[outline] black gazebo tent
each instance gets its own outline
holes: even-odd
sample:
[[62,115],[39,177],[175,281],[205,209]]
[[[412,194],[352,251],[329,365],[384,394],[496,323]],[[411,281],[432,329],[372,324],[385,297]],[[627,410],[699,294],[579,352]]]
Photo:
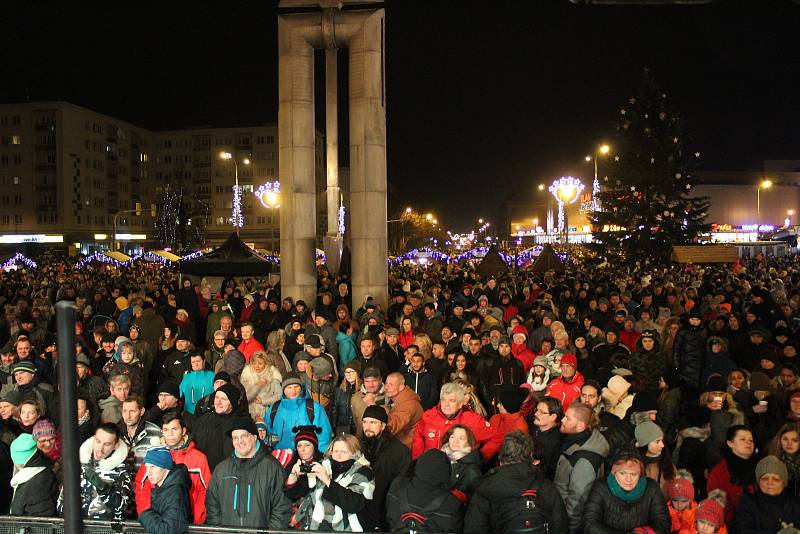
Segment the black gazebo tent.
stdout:
[[263,258],[241,241],[237,233],[232,233],[230,237],[220,246],[207,254],[193,259],[180,262],[180,272],[183,274],[213,276],[252,276],[267,275],[273,271],[273,263]]

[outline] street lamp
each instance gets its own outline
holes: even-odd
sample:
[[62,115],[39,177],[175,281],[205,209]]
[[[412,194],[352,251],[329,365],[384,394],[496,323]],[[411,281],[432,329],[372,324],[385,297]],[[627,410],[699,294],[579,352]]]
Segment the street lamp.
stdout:
[[[221,159],[233,161],[235,173],[235,183],[233,191],[232,213],[231,220],[233,226],[235,227],[237,236],[239,235],[239,231],[244,222],[241,203],[242,203],[241,191],[239,186],[238,175],[238,164],[232,153],[223,151],[219,154]],[[246,165],[250,165],[250,160],[247,158],[243,158],[242,163]]]
[[568,175],[567,177],[562,177],[552,183],[549,189],[558,202],[559,212],[559,225],[564,229],[564,237],[565,243],[568,243],[568,220],[567,207],[577,200],[584,187],[581,181]]
[[600,189],[600,183],[598,177],[598,155],[607,155],[610,151],[610,146],[606,144],[602,144],[593,155],[588,155],[584,158],[587,162],[594,161],[594,178],[592,186],[592,207],[594,211],[599,211],[601,206],[600,205],[599,197]]
[[765,179],[760,182],[757,187],[757,203],[756,226],[756,233],[760,225],[760,193],[761,189],[768,189],[772,187],[773,183],[770,179]]

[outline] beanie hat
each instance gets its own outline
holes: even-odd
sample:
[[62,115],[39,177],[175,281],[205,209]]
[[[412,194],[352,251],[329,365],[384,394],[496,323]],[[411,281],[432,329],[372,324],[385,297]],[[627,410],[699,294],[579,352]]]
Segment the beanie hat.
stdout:
[[263,417],[259,417],[255,418],[255,425],[257,430],[262,430],[268,431],[268,429]]
[[657,333],[651,330],[645,330],[641,335],[641,339],[649,338],[650,339],[655,340],[659,339]]
[[513,389],[506,389],[501,391],[499,395],[499,400],[503,407],[508,413],[513,414],[519,412],[522,405],[528,397],[530,391],[520,388],[515,388]]
[[231,382],[231,377],[229,373],[225,371],[219,371],[219,372],[215,374],[213,381],[214,383],[218,380],[222,380],[226,382],[227,383]]
[[603,398],[609,398],[612,400],[616,400],[621,398],[626,394],[629,389],[631,384],[621,376],[615,375],[610,378],[608,382],[608,386],[603,389]]
[[282,390],[291,385],[298,385],[302,386],[302,382],[298,373],[294,372],[288,372],[284,377],[282,384]]
[[345,373],[348,369],[352,369],[358,374],[360,374],[361,367],[360,362],[356,360],[352,360],[346,364],[344,369]]
[[35,440],[31,434],[23,433],[18,436],[10,445],[10,454],[14,464],[24,466],[31,458],[35,453],[37,449]]
[[754,372],[750,375],[749,382],[751,391],[764,391],[768,392],[771,391],[770,379],[767,375],[761,372]]
[[[230,403],[234,408],[238,406],[241,394],[238,388],[232,384],[226,383],[219,387],[216,391],[225,394],[228,399]],[[257,432],[254,433],[257,434]]]
[[117,336],[114,341],[114,344],[117,345],[124,342],[131,342],[129,338],[125,336]]
[[501,336],[498,342],[498,345],[511,345],[511,342],[508,336],[502,335],[504,336]]
[[305,341],[305,345],[314,348],[322,348],[323,346],[321,338],[318,334],[311,334],[306,337]]
[[534,366],[540,366],[545,368],[549,368],[548,362],[546,356],[537,356],[534,361]]
[[143,463],[146,465],[152,465],[164,469],[171,470],[174,466],[174,462],[170,451],[165,447],[155,447],[147,450]]
[[187,341],[191,343],[193,342],[193,341],[189,335],[185,333],[180,333],[176,338],[176,342],[179,341]]
[[77,355],[76,360],[76,365],[82,365],[88,368],[91,368],[91,365],[87,355],[86,355],[82,353]]
[[635,448],[629,445],[623,445],[612,454],[610,464],[612,473],[615,472],[614,465],[620,462],[631,460],[644,463],[641,453]]
[[374,378],[383,379],[381,374],[380,369],[374,366],[368,366],[363,372],[363,379],[365,380],[368,378]]
[[37,370],[33,362],[27,360],[23,360],[15,363],[11,368],[12,374],[21,371],[28,372],[32,374],[36,374]]
[[372,405],[367,407],[363,414],[362,419],[369,418],[375,419],[384,422],[382,423],[388,424],[388,415],[384,409],[376,405]]
[[299,441],[307,441],[313,444],[316,450],[318,450],[319,440],[318,435],[322,429],[313,425],[302,425],[292,428],[292,432],[295,433],[294,442],[296,447]]
[[694,486],[690,480],[683,478],[675,478],[670,483],[668,489],[668,496],[670,500],[682,498],[690,500],[694,500]]
[[727,385],[725,380],[719,375],[713,375],[708,378],[705,389],[706,392],[717,391],[723,392],[727,391]]
[[574,368],[577,369],[577,359],[575,355],[567,353],[568,354],[563,354],[561,358],[561,364],[563,365],[565,364],[570,365]]
[[644,392],[640,392],[635,395],[631,407],[632,411],[631,413],[651,411],[657,411],[659,408],[658,402],[654,395],[645,391]]
[[110,333],[106,333],[104,334],[103,334],[101,343],[115,343],[116,337],[114,334]]
[[229,438],[234,430],[244,430],[257,437],[258,435],[258,431],[256,424],[250,416],[243,416],[235,418],[231,421],[227,430],[226,429],[226,434]]
[[32,435],[35,440],[38,441],[40,437],[54,436],[56,432],[53,423],[48,420],[44,419],[39,419],[33,426],[32,431]]
[[165,381],[159,386],[157,394],[164,393],[169,394],[180,400],[181,396],[178,386],[174,382],[170,381]]
[[695,517],[696,521],[703,521],[713,525],[718,528],[724,525],[724,506],[715,498],[709,496],[709,498],[705,499],[699,503],[695,513]]
[[312,358],[310,365],[312,369],[312,374],[315,379],[322,379],[331,374],[333,369],[331,364],[326,357],[318,357],[313,359]]
[[755,468],[756,481],[758,481],[764,476],[768,474],[776,474],[783,480],[784,484],[787,484],[789,479],[787,469],[784,463],[779,459],[776,456],[770,455],[759,461]]
[[657,440],[663,438],[664,434],[661,428],[656,424],[651,421],[644,421],[636,426],[635,431],[636,447],[644,447]]
[[6,387],[0,394],[0,402],[5,402],[11,404],[15,406],[19,406],[23,401],[22,394],[19,390]]
[[451,469],[450,460],[444,452],[436,448],[425,451],[417,460],[414,472],[414,478],[431,486],[438,487],[446,487],[449,485]]

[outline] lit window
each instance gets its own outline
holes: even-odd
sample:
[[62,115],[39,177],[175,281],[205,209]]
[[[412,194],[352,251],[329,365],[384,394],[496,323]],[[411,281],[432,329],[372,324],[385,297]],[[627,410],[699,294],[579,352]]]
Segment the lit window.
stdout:
[[22,136],[18,135],[13,135],[12,138],[12,144],[15,145],[20,145],[22,142]]

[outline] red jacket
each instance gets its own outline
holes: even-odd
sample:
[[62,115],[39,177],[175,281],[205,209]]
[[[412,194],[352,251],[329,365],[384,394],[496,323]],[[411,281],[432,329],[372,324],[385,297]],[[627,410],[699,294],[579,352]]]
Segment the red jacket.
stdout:
[[526,434],[529,434],[529,426],[521,413],[507,414],[501,414],[499,413],[492,416],[490,420],[490,425],[498,431],[503,437],[510,432],[519,430]]
[[453,418],[448,419],[441,411],[438,405],[422,413],[422,417],[416,427],[413,439],[412,457],[415,461],[424,451],[431,449],[439,449],[443,444],[442,439],[449,428],[457,424],[461,424],[469,428],[473,433],[480,447],[483,458],[486,462],[494,457],[500,449],[504,436],[491,426],[489,422],[465,406]]
[[528,330],[523,326],[518,324],[512,331],[512,353],[523,365],[524,370],[526,377],[533,365],[536,356],[532,350],[528,348],[526,342],[519,344],[513,343],[513,335],[519,333],[524,334],[527,341],[528,335]]
[[637,351],[637,342],[642,335],[634,330],[629,332],[624,330],[619,332],[619,341],[629,349],[633,353]]
[[398,344],[405,350],[409,345],[414,344],[416,337],[412,329],[411,331],[405,331],[401,332],[398,338]]
[[560,399],[564,413],[568,409],[571,403],[579,398],[581,389],[585,382],[583,375],[577,371],[575,375],[568,383],[561,376],[550,381],[545,395]]
[[[715,489],[720,489],[726,492],[727,500],[727,504],[725,508],[725,520],[726,524],[730,523],[733,518],[734,511],[738,506],[745,491],[746,490],[739,485],[732,483],[726,460],[724,459],[711,469],[707,478],[707,491],[710,492]],[[745,489],[752,495],[755,491],[754,486],[749,486]]]
[[251,358],[254,353],[260,351],[265,352],[263,345],[252,336],[251,339],[247,342],[243,340],[238,347],[238,350],[244,355],[247,362],[249,363]]
[[[206,520],[206,511],[205,502],[207,489],[211,479],[211,474],[206,455],[196,448],[194,442],[190,441],[186,448],[179,450],[170,450],[174,463],[186,465],[192,484],[189,494],[192,507],[194,524],[204,524]],[[135,498],[137,511],[139,515],[150,508],[151,492],[152,487],[146,476],[146,467],[143,463],[136,475],[135,482]]]

